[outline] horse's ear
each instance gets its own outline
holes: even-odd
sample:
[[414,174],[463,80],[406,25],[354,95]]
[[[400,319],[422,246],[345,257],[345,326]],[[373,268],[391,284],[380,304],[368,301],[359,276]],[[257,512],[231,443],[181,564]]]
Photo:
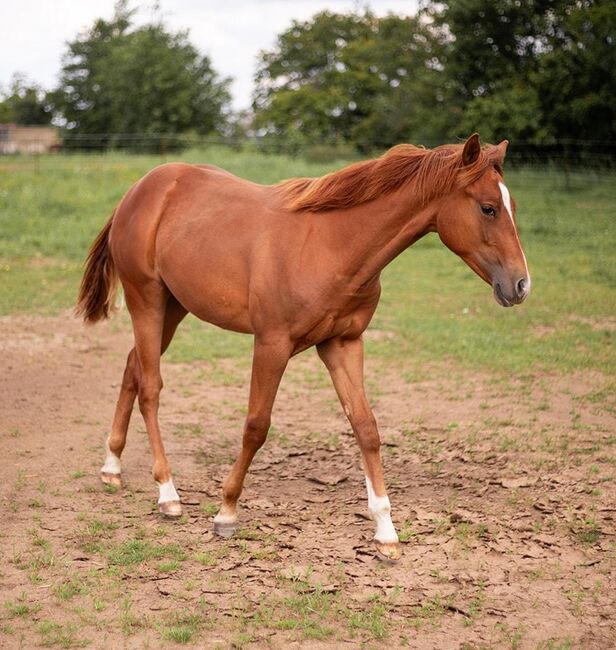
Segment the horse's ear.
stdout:
[[508,140],[502,140],[496,147],[496,153],[495,158],[497,163],[502,167],[505,159],[507,149],[509,142]]
[[463,165],[467,166],[475,163],[479,156],[481,148],[479,134],[474,132],[467,140],[464,145],[462,156]]

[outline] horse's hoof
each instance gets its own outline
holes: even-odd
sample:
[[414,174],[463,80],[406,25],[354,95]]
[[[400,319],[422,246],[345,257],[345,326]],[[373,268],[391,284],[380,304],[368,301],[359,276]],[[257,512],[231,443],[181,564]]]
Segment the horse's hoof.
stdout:
[[173,500],[171,501],[167,501],[159,504],[159,509],[160,513],[167,517],[172,518],[176,518],[181,517],[182,513],[182,508],[181,504],[179,500]]
[[121,474],[115,473],[106,472],[102,471],[100,474],[100,477],[103,484],[112,486],[118,488],[122,488]]
[[231,538],[234,534],[237,528],[237,522],[218,522],[214,519],[214,533],[222,538],[227,539]]
[[375,540],[375,544],[378,558],[390,562],[397,562],[401,557],[401,551],[399,542],[391,543],[385,543],[379,542]]

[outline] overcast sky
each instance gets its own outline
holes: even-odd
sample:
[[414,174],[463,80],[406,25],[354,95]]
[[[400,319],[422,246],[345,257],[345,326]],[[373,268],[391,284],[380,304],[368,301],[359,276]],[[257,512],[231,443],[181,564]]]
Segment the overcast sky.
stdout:
[[[348,11],[358,7],[368,6],[379,15],[391,12],[402,14],[415,13],[418,0],[371,0],[367,2],[352,0],[160,0],[159,4],[166,24],[174,30],[189,29],[191,42],[202,52],[209,55],[219,75],[233,77],[232,92],[234,109],[247,108],[250,104],[253,77],[258,51],[273,47],[276,35],[288,27],[293,19],[304,20],[320,10]],[[0,88],[6,87],[15,71],[22,72],[48,90],[57,83],[62,54],[66,51],[66,42],[73,39],[81,30],[89,28],[96,17],[111,18],[115,0],[0,0]],[[134,0],[130,5],[144,7],[138,13],[138,22],[145,22],[151,14],[152,1],[148,0]]]

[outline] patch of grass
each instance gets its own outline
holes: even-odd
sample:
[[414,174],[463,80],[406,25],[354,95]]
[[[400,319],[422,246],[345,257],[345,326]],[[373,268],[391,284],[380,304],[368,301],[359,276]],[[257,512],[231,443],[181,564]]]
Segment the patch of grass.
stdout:
[[257,611],[254,618],[256,625],[274,629],[296,631],[303,639],[321,640],[333,636],[336,629],[334,622],[338,611],[334,595],[317,591],[310,593],[302,593],[262,605]]
[[174,571],[178,568],[179,564],[178,560],[169,560],[161,562],[156,566],[158,570],[163,573],[169,573]]
[[570,523],[570,529],[576,538],[585,545],[591,545],[597,542],[601,535],[601,529],[599,524],[593,515],[585,515],[585,516],[574,518]]
[[340,593],[325,591],[319,585],[315,586],[309,583],[305,576],[290,580],[295,593],[288,596],[273,596],[261,603],[251,618],[251,623],[259,630],[265,628],[293,633],[293,638],[307,640],[322,641],[340,635],[343,629],[350,638],[360,637],[363,641],[384,639],[389,635],[387,622],[388,604],[377,597],[373,598],[360,609],[353,609],[348,606]]
[[477,586],[476,591],[468,601],[466,605],[466,610],[469,617],[464,619],[466,625],[471,625],[479,616],[483,609],[485,601],[485,584],[480,582]]
[[74,596],[85,593],[87,590],[87,586],[84,580],[78,577],[73,577],[63,581],[55,587],[54,591],[58,599],[65,601],[72,599]]
[[209,515],[216,515],[219,509],[219,504],[212,502],[202,502],[199,507],[202,512]]
[[198,423],[187,423],[183,424],[178,424],[173,428],[173,433],[181,437],[194,437],[201,438],[204,433],[203,426]]
[[32,555],[28,563],[28,567],[33,573],[37,573],[42,570],[50,569],[56,562],[56,558],[54,552],[48,548]]
[[209,567],[214,566],[218,563],[218,558],[213,554],[209,552],[201,552],[196,554],[195,558],[198,562],[204,566]]
[[419,628],[426,623],[436,627],[447,610],[449,602],[439,594],[435,595],[425,599],[420,605],[413,607],[410,622],[414,627]]
[[123,599],[121,606],[120,625],[122,632],[126,637],[136,633],[140,629],[145,626],[147,622],[143,616],[138,616],[133,612],[131,599],[127,597]]
[[179,545],[174,543],[168,544],[155,544],[142,539],[133,539],[111,547],[107,553],[107,558],[110,565],[126,566],[166,558],[177,561],[184,561],[187,557],[185,552]]
[[576,647],[574,640],[569,637],[563,638],[551,638],[545,641],[539,642],[537,646],[537,650],[572,650]]
[[466,522],[462,522],[456,525],[455,534],[455,539],[460,543],[463,548],[468,549],[476,542],[481,539],[485,539],[488,535],[488,527],[484,524],[475,524]]
[[412,540],[419,537],[418,533],[415,532],[412,527],[412,522],[406,520],[398,532],[399,541],[402,543],[408,543]]
[[202,617],[196,614],[184,611],[174,613],[167,617],[167,621],[162,629],[162,636],[164,640],[182,644],[190,643],[204,623]]
[[78,637],[79,628],[75,625],[71,624],[61,624],[47,620],[43,620],[38,627],[38,631],[41,636],[41,644],[48,647],[57,646],[63,648],[85,647],[91,642],[86,639],[82,639]]
[[21,618],[25,618],[40,610],[41,606],[40,604],[29,604],[25,602],[26,594],[24,593],[16,600],[5,600],[4,605],[8,616],[12,618],[18,617]]
[[254,528],[241,528],[236,531],[233,538],[239,540],[258,540],[263,537],[262,533],[258,530]]
[[385,617],[387,611],[385,606],[379,602],[374,602],[360,611],[351,613],[348,619],[348,625],[352,636],[355,636],[356,630],[363,630],[369,633],[369,636],[374,639],[383,639],[388,635]]
[[86,527],[79,532],[79,545],[82,550],[88,553],[97,553],[104,550],[105,541],[113,537],[118,527],[117,523],[94,518],[86,522]]
[[92,606],[93,608],[97,613],[102,611],[106,609],[106,605],[105,601],[98,597],[94,597],[92,600]]

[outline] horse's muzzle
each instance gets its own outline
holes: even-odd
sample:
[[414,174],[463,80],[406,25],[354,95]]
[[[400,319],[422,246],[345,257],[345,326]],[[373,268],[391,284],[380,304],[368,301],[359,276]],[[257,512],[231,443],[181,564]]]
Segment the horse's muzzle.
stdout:
[[505,291],[500,281],[495,280],[493,284],[493,288],[495,300],[503,307],[509,307],[524,302],[530,291],[531,282],[529,277],[523,276],[516,281],[508,292]]

